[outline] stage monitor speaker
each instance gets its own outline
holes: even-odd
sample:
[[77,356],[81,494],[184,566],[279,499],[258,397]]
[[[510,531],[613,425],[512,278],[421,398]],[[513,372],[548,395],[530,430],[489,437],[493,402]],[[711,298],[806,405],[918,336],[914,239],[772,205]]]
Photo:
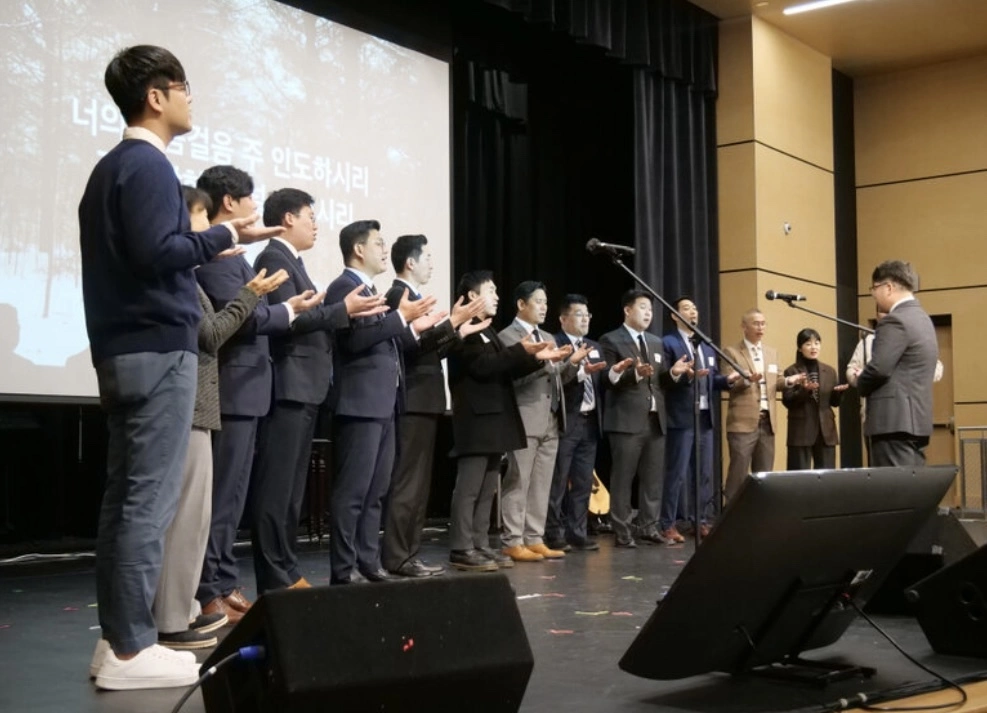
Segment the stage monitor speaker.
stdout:
[[910,543],[906,552],[896,564],[880,588],[867,604],[866,611],[873,614],[900,615],[915,615],[915,608],[906,598],[906,590],[917,582],[958,561],[975,551],[977,546],[959,519],[947,508],[940,508],[930,519]]
[[987,658],[987,547],[982,547],[961,560],[946,567],[917,583],[907,591],[907,597],[915,608],[919,623],[934,650],[939,654]]
[[533,657],[508,578],[498,573],[427,578],[380,584],[363,584],[276,591],[261,597],[204,663],[203,672],[243,646],[264,645],[267,654],[262,661],[234,660],[203,684],[203,696],[207,713],[320,713],[326,710],[392,712],[468,710],[472,713],[502,713],[518,711],[533,667]]

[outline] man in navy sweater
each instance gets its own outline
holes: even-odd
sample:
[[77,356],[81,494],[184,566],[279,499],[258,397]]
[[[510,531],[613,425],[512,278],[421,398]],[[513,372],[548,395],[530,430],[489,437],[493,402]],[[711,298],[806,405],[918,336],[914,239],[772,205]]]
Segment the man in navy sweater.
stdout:
[[123,141],[103,157],[94,168],[79,207],[84,307],[93,361],[108,428],[107,479],[99,519],[97,543],[97,601],[103,636],[110,645],[96,676],[96,686],[109,690],[189,686],[199,677],[194,658],[158,646],[152,605],[161,569],[164,536],[177,507],[192,420],[197,374],[197,333],[201,312],[193,269],[240,242],[259,240],[278,232],[250,227],[257,217],[238,219],[202,232],[192,232],[180,183],[164,152],[170,140],[191,130],[189,85],[182,64],[165,48],[143,45],[121,50],[108,65],[103,81],[127,124]]

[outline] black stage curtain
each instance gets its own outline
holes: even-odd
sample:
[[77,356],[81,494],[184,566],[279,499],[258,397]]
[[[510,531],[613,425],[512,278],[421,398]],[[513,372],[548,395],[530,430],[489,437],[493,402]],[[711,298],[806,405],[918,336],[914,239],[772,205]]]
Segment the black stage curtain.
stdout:
[[[486,0],[487,9],[466,3],[453,22],[455,46],[455,271],[481,267],[494,269],[505,295],[521,279],[545,280],[553,303],[567,291],[587,293],[595,314],[591,331],[596,335],[620,323],[619,294],[634,283],[604,258],[588,256],[583,248],[589,237],[636,246],[639,255],[628,264],[663,296],[693,295],[702,310],[704,326],[718,334],[718,281],[715,149],[716,18],[681,0],[653,3],[642,0]],[[502,322],[514,315],[513,299],[502,300]],[[656,319],[652,330],[660,332],[668,320]]]

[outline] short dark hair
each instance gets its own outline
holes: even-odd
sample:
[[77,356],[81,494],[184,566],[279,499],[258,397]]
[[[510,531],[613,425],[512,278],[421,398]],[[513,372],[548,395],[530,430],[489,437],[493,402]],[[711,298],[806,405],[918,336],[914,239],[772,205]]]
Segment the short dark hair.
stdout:
[[169,83],[186,81],[185,71],[178,59],[167,49],[151,45],[137,45],[119,51],[108,65],[104,74],[104,84],[128,124],[137,119],[144,110],[148,91],[153,87],[169,93]]
[[399,274],[405,270],[408,259],[420,259],[424,247],[428,241],[425,235],[403,235],[398,237],[395,241],[391,249],[390,254],[391,261],[395,272]]
[[918,276],[910,262],[898,260],[888,260],[879,264],[872,273],[872,280],[874,284],[886,281],[892,282],[912,293],[918,289]]
[[465,304],[470,301],[468,292],[473,291],[478,292],[484,283],[493,281],[494,279],[492,270],[481,269],[464,273],[459,280],[456,291],[456,299],[462,297]]
[[289,213],[297,216],[304,207],[311,207],[315,203],[313,196],[302,190],[293,188],[282,188],[271,193],[264,202],[263,211],[263,223],[269,227],[283,226],[284,216]]
[[544,291],[546,290],[544,283],[538,281],[528,280],[518,284],[514,291],[514,295],[515,301],[520,300],[528,301],[530,299],[534,292],[540,289]]
[[621,300],[621,307],[626,308],[632,306],[639,298],[645,298],[652,302],[652,296],[645,291],[638,289],[634,289],[632,288],[623,293]]
[[339,236],[339,243],[341,251],[345,264],[353,257],[356,245],[364,243],[367,239],[371,230],[380,230],[380,223],[376,220],[359,220],[344,226],[341,230]]
[[695,304],[695,300],[691,296],[687,295],[681,295],[674,300],[671,304],[677,311],[681,303],[687,300]]
[[811,340],[814,339],[821,342],[821,336],[815,329],[809,328],[804,328],[798,332],[796,339],[798,349],[800,349],[802,345]]
[[205,208],[208,215],[212,208],[212,201],[210,195],[205,191],[197,187],[186,185],[182,185],[182,192],[187,208],[190,213],[195,205],[200,204]]
[[196,183],[198,188],[208,193],[211,199],[211,207],[208,216],[211,221],[219,211],[224,197],[228,195],[236,201],[252,194],[254,189],[253,180],[249,174],[242,170],[230,165],[220,165],[208,168],[201,174]]
[[562,298],[559,304],[559,314],[562,315],[566,313],[573,305],[588,305],[588,301],[585,296],[577,293],[569,293]]

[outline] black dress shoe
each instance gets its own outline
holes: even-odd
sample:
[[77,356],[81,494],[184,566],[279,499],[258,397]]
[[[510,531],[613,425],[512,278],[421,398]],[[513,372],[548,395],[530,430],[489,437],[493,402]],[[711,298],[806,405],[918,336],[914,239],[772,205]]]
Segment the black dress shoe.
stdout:
[[571,540],[571,548],[580,551],[595,551],[600,549],[599,545],[594,539],[586,538],[576,540]]
[[434,572],[424,566],[420,561],[408,560],[396,569],[391,571],[393,575],[398,575],[403,577],[420,578],[432,576]]
[[498,568],[504,569],[507,568],[513,568],[515,565],[514,560],[508,555],[501,551],[490,548],[481,548],[478,551],[496,564]]
[[638,539],[639,539],[649,544],[670,544],[669,540],[661,535],[656,528],[649,528],[638,533]]
[[428,565],[419,558],[415,558],[411,560],[418,567],[430,572],[434,575],[444,574],[445,568],[440,565]]
[[360,574],[369,582],[376,583],[381,582],[394,581],[399,578],[383,569],[384,568],[379,568],[375,570],[360,571]]
[[498,568],[497,564],[483,553],[476,549],[468,550],[454,550],[450,552],[450,565],[455,568],[466,571],[496,571]]
[[637,543],[632,539],[623,539],[618,537],[615,541],[615,546],[619,548],[637,548]]
[[331,578],[330,583],[332,585],[342,585],[366,583],[368,580],[358,572],[354,571],[349,576],[340,578]]
[[564,540],[549,540],[544,543],[549,549],[561,551],[568,552],[572,550],[572,546]]

